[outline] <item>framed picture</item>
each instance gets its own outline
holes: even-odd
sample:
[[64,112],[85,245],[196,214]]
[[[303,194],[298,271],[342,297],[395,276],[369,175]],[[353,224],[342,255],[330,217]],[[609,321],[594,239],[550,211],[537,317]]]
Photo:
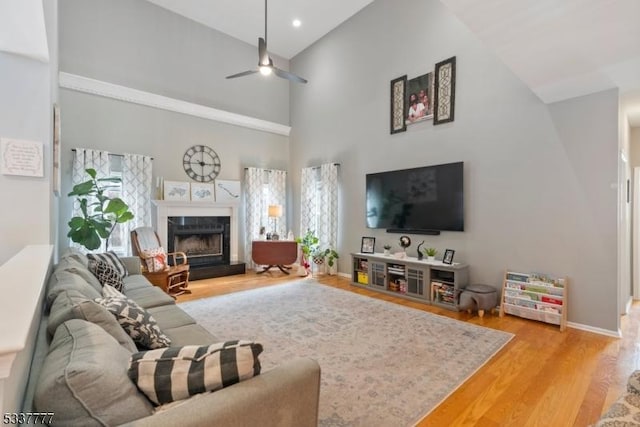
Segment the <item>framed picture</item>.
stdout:
[[215,180],[215,192],[216,202],[224,202],[222,203],[236,202],[234,203],[240,202],[241,190],[241,182],[238,180]]
[[455,93],[456,65],[456,58],[455,56],[440,62],[435,65],[435,96],[434,101],[435,105],[434,118],[434,125],[450,122],[454,121]]
[[449,264],[449,265],[453,264],[453,259],[455,251],[450,249],[446,249],[443,258],[443,263],[445,264]]
[[185,201],[190,201],[190,182],[164,181],[164,200]]
[[193,182],[195,183],[190,183],[191,201],[202,201],[211,202],[215,201],[214,186],[212,183],[197,183]]
[[374,253],[375,245],[375,238],[373,237],[362,237],[361,248],[360,252],[363,253],[368,253],[372,254]]
[[59,197],[61,189],[61,175],[60,166],[61,160],[60,139],[61,135],[60,118],[60,110],[58,105],[54,103],[53,108],[53,140],[52,161],[53,165],[52,170],[52,187],[55,196]]
[[405,121],[406,125],[427,120],[433,118],[433,109],[434,105],[433,100],[434,86],[433,71],[432,72],[416,77],[408,81],[406,86],[405,107]]
[[405,99],[407,76],[405,75],[391,81],[390,86],[390,133],[392,134],[406,131],[406,126],[404,118],[405,116]]

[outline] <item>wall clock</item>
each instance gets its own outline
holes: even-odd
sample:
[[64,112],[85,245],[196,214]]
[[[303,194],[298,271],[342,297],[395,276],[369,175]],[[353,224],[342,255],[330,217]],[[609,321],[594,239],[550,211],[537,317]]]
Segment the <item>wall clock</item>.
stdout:
[[214,180],[220,172],[221,166],[220,159],[214,150],[207,146],[201,145],[194,145],[186,150],[183,159],[183,166],[186,173],[193,180],[201,182],[210,182]]

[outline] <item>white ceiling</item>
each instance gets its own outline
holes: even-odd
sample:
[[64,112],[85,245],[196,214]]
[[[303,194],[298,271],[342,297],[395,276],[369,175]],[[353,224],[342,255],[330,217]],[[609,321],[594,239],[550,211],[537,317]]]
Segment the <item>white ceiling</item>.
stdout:
[[[640,0],[440,0],[523,81],[545,102],[549,103],[613,88],[619,88],[623,105],[633,126],[640,126],[640,98],[637,94],[640,89]],[[373,1],[369,0],[271,0],[268,5],[268,46],[271,53],[290,59]],[[147,0],[156,4],[253,45],[264,32],[264,0]],[[296,18],[302,21],[301,28],[293,28],[292,21]]]
[[[290,59],[359,11],[374,0],[270,0],[268,4],[268,51],[284,58]],[[253,45],[257,45],[257,39],[264,36],[264,0],[147,0],[155,4]],[[298,18],[302,24],[299,28],[294,28],[291,22]]]

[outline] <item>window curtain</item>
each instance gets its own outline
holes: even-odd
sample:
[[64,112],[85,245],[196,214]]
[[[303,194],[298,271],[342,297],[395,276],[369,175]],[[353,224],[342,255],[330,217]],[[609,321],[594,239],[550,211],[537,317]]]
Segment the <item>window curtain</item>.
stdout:
[[[76,148],[74,154],[72,166],[72,187],[88,180],[89,176],[86,173],[85,169],[95,169],[97,173],[97,177],[106,177],[110,175],[110,166],[109,153],[104,151],[80,148]],[[76,216],[82,216],[79,202],[74,199],[70,218]],[[89,252],[82,245],[75,243],[69,239],[69,246],[75,248],[83,252]],[[105,251],[105,243],[95,252]]]
[[264,237],[260,235],[260,230],[263,226],[266,232],[273,232],[274,220],[268,217],[268,205],[282,204],[283,210],[283,216],[277,219],[277,233],[283,238],[286,234],[287,219],[286,214],[286,171],[272,170],[251,167],[245,169],[244,185],[245,205],[245,262],[248,268],[255,268],[252,258],[252,241]]
[[[152,158],[148,156],[125,153],[123,157],[122,180],[122,198],[129,207],[134,216],[133,220],[126,223],[121,227],[117,227],[123,242],[129,241],[131,230],[144,226],[152,226],[151,198],[152,186]],[[132,251],[131,244],[126,245],[127,255],[131,255]]]
[[301,206],[300,235],[304,235],[307,230],[312,230],[319,239],[321,248],[330,247],[337,250],[338,222],[338,165],[333,162],[316,167],[303,168],[301,175]]

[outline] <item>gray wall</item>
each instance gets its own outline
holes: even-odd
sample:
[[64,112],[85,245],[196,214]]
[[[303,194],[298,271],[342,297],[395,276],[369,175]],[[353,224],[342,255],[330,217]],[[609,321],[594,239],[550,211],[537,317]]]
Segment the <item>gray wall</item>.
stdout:
[[[224,76],[255,67],[257,60],[257,48],[208,28],[145,1],[135,0],[60,0],[60,70],[211,107],[288,125],[289,115],[289,85],[281,79],[262,79],[257,75],[227,81]],[[167,180],[188,181],[182,166],[182,156],[187,148],[196,144],[208,145],[216,151],[223,163],[219,179],[241,179],[246,165],[288,170],[289,138],[185,115],[63,89],[60,94],[62,115],[63,193],[69,192],[71,177],[72,148],[79,147],[102,149],[114,153],[139,153],[154,157],[154,176],[161,176]],[[66,233],[71,202],[63,198],[60,219],[60,246],[67,247]],[[280,67],[288,68],[287,61],[279,61]],[[239,257],[244,257],[241,243]]]
[[[411,236],[415,245],[424,240],[442,253],[447,247],[456,250],[455,261],[469,263],[472,282],[501,286],[504,268],[568,276],[573,284],[569,291],[568,320],[611,331],[618,331],[616,269],[616,200],[618,124],[618,92],[610,91],[546,106],[467,30],[440,2],[433,0],[378,0],[290,61],[293,71],[308,78],[310,84],[291,88],[291,166],[294,206],[299,206],[300,168],[331,161],[341,163],[340,272],[349,272],[348,254],[359,250],[361,236],[375,236],[378,251],[386,242],[396,245],[399,236],[365,228],[365,173],[460,161],[465,161],[465,232],[445,232],[438,236]],[[406,73],[410,79],[433,69],[433,64],[453,55],[457,56],[456,121],[434,127],[431,122],[412,125],[405,133],[389,135],[389,81]]]

